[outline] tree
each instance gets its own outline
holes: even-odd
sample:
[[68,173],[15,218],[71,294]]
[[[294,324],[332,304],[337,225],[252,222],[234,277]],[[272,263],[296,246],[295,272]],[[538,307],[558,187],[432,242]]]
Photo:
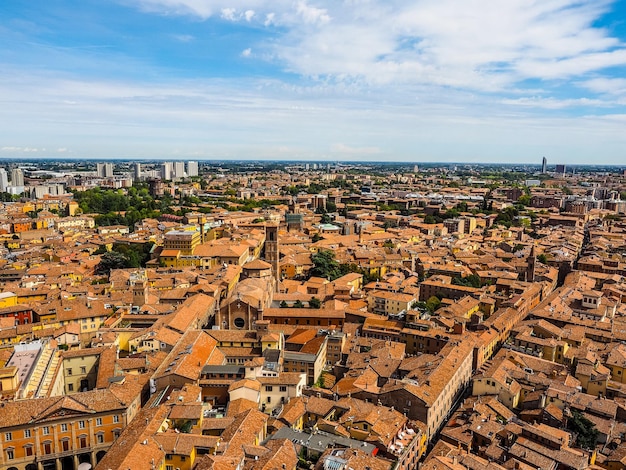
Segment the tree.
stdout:
[[578,446],[589,451],[595,449],[598,437],[598,431],[593,423],[580,412],[575,409],[572,413],[572,417],[568,419],[567,428],[576,433],[576,442]]
[[280,303],[280,308],[287,308],[288,306],[287,302],[284,300],[283,299]]
[[542,253],[543,254],[538,255],[537,258],[538,261],[544,264],[547,264],[547,257],[546,255]]
[[311,276],[315,276],[325,278],[332,280],[336,279],[342,275],[340,269],[339,264],[335,259],[334,253],[329,250],[320,250],[317,254],[312,255],[311,259],[315,266],[310,270]]
[[470,275],[465,277],[456,277],[452,279],[452,284],[465,286],[470,287],[481,288],[481,281],[479,276],[475,274]]
[[438,297],[434,296],[431,296],[426,302],[426,308],[432,313],[436,311],[440,306],[441,305],[441,301]]
[[321,307],[321,300],[315,297],[312,297],[309,301],[309,307],[313,309],[320,309]]
[[394,242],[390,239],[388,239],[383,243],[383,247],[388,248],[393,248],[395,246]]
[[318,233],[315,233],[312,238],[312,242],[315,243],[319,241],[324,238]]
[[297,300],[294,304],[293,307],[296,308],[304,308],[304,305],[301,300]]
[[95,268],[95,274],[110,274],[111,269],[122,269],[126,267],[128,260],[123,254],[113,251],[106,253],[102,255],[99,264]]

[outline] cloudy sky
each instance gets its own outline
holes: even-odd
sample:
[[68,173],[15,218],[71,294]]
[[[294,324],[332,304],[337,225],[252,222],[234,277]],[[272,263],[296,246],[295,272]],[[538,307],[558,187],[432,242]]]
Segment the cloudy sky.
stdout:
[[626,164],[626,0],[57,0],[3,0],[0,4],[0,157],[275,159],[399,161],[537,162],[545,155],[549,162]]

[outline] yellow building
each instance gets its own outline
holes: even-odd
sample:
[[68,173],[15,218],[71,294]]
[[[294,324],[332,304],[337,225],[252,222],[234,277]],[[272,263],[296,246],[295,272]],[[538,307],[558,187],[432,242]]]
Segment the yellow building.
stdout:
[[79,463],[85,462],[95,465],[103,456],[137,412],[137,406],[128,407],[109,389],[86,392],[76,399],[69,397],[60,397],[4,402],[0,418],[0,467],[4,469],[11,468],[29,469],[54,468],[78,468]]
[[178,250],[183,255],[192,255],[195,248],[197,246],[201,243],[201,235],[193,226],[193,230],[174,230],[167,232],[164,236],[164,250]]
[[0,308],[12,307],[17,305],[18,303],[18,296],[13,292],[4,292],[0,293]]

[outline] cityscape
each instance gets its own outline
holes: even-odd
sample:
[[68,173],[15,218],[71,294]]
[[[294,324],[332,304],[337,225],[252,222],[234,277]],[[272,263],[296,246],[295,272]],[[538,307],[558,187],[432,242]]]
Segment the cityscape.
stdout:
[[237,469],[395,470],[620,469],[626,461],[626,258],[626,167],[554,163],[544,156],[534,164],[514,164],[152,160],[5,160],[0,166],[0,464],[1,470],[176,469],[184,470]]
[[626,0],[85,0],[3,1],[0,9],[0,470],[626,470]]

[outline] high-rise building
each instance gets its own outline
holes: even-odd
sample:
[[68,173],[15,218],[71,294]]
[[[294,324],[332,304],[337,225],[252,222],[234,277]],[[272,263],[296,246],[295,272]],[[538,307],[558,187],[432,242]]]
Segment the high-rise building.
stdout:
[[542,162],[541,173],[545,174],[547,171],[547,160],[545,156],[544,156],[542,160]]
[[193,177],[198,176],[199,172],[198,163],[197,161],[189,161],[187,164],[187,176],[189,177]]
[[178,161],[173,163],[173,178],[177,179],[181,179],[185,177],[185,163],[181,161]]
[[4,168],[0,168],[0,192],[5,192],[7,191],[8,183],[8,175],[5,169]]
[[137,181],[141,179],[141,165],[139,162],[135,162],[134,165],[133,174],[133,178],[136,182]]
[[170,162],[163,162],[161,166],[161,179],[166,181],[172,179],[172,163]]
[[23,187],[24,185],[24,176],[22,170],[18,168],[16,168],[11,171],[11,185],[14,186],[19,187]]
[[97,176],[103,178],[108,178],[113,177],[113,164],[111,163],[97,163]]
[[557,174],[564,175],[566,171],[566,167],[565,164],[557,164],[555,169],[555,173]]

